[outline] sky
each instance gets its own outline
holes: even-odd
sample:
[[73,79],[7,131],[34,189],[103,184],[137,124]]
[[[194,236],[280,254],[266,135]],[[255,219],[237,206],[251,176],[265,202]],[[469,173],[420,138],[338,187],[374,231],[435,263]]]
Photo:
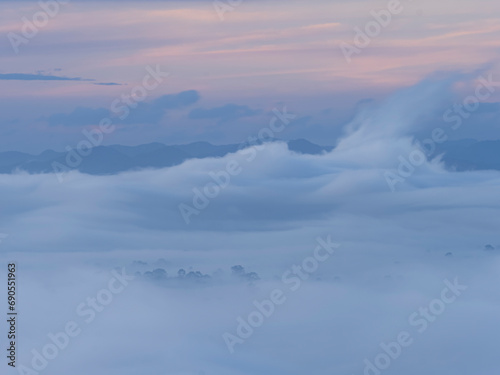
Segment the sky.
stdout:
[[[435,152],[424,153],[452,139],[499,140],[500,95],[498,3],[485,0],[471,1],[250,1],[234,2],[221,18],[212,1],[72,1],[63,5],[29,38],[22,32],[24,18],[40,17],[40,5],[29,1],[7,1],[0,4],[0,151],[20,151],[36,154],[48,149],[69,152],[90,134],[102,134],[104,144],[138,145],[150,142],[173,144],[207,141],[217,144],[239,143],[265,135],[284,140],[303,138],[335,149],[314,155],[291,152],[285,142],[252,143],[226,156],[191,159],[169,168],[133,170],[111,175],[91,175],[72,170],[60,177],[54,173],[33,174],[17,170],[0,176],[0,276],[5,282],[8,264],[16,263],[17,293],[16,368],[8,367],[6,357],[0,363],[2,375],[137,375],[335,375],[497,375],[500,300],[495,290],[499,280],[500,176],[498,170],[452,171]],[[373,27],[375,19],[388,24],[364,42],[358,31]],[[5,321],[0,329],[2,351],[8,346]],[[7,301],[7,287],[0,286],[0,301]]]
[[[200,98],[160,111],[152,118],[140,112],[118,125],[118,130],[104,140],[105,144],[139,144],[159,141],[170,145],[203,140],[218,144],[241,142],[265,124],[272,109],[283,104],[301,117],[303,126],[289,129],[280,136],[284,139],[306,138],[319,144],[334,145],[361,103],[381,100],[399,88],[410,86],[437,72],[469,73],[487,67],[495,73],[498,51],[498,4],[490,1],[401,2],[398,11],[370,42],[347,61],[340,47],[344,42],[353,46],[357,28],[362,29],[375,18],[370,12],[380,13],[388,9],[387,2],[339,1],[314,1],[307,6],[297,1],[244,1],[223,13],[217,12],[212,1],[102,2],[74,1],[59,5],[57,12],[38,28],[37,34],[20,42],[12,34],[22,37],[24,20],[31,20],[42,9],[35,2],[7,2],[1,4],[0,72],[1,96],[1,150],[37,153],[50,149],[61,151],[79,141],[83,129],[94,128],[114,101],[132,93],[134,88],[142,84],[148,66],[170,74],[155,89],[147,91],[143,104],[152,103],[163,96],[195,90]],[[482,129],[478,138],[492,139],[497,129],[486,128],[484,116],[477,114],[470,121]],[[464,131],[455,138],[466,138],[472,135]],[[58,123],[50,120],[54,118],[66,118]]]

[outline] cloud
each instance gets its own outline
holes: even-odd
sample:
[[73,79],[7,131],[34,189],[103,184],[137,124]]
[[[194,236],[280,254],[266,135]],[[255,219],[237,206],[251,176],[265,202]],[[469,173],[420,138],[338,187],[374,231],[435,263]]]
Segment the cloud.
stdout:
[[226,105],[209,109],[204,109],[200,108],[194,109],[189,113],[189,118],[197,120],[208,119],[216,119],[223,122],[240,119],[241,118],[250,117],[258,115],[261,111],[253,109],[245,105],[227,104]]
[[136,108],[131,109],[130,114],[122,123],[127,124],[158,124],[169,110],[181,109],[182,108],[187,107],[199,101],[201,95],[195,90],[190,90],[188,91],[184,91],[177,94],[171,94],[162,96],[149,102],[142,102],[138,104]]
[[[0,175],[0,194],[3,198],[0,231],[10,235],[1,243],[0,262],[9,263],[14,259],[22,266],[23,324],[18,359],[28,365],[34,348],[39,352],[50,340],[46,334],[62,331],[69,320],[78,322],[83,331],[49,365],[53,373],[113,375],[142,372],[184,375],[339,374],[363,375],[366,359],[372,361],[405,330],[414,341],[391,361],[384,374],[494,374],[498,367],[497,353],[499,300],[491,297],[491,286],[500,283],[499,235],[500,203],[498,199],[499,171],[452,173],[437,162],[426,162],[394,193],[389,190],[382,173],[398,164],[398,157],[414,149],[411,133],[418,125],[417,111],[433,112],[435,102],[448,92],[449,84],[429,81],[396,94],[379,105],[359,109],[337,149],[323,155],[303,155],[290,152],[284,143],[274,143],[216,158],[192,160],[171,168],[130,172],[109,176],[91,176],[72,171],[61,185],[54,175]],[[76,312],[76,306],[97,295],[108,301],[102,290],[109,285],[111,268],[122,267],[149,277],[139,277],[104,307],[89,325]],[[226,332],[236,334],[239,317],[246,319],[279,288],[287,297],[230,355],[222,336]],[[187,226],[179,214],[178,203],[192,204],[194,196],[210,182],[223,178],[230,162],[242,168]],[[329,235],[341,247],[313,273],[283,281],[284,273],[310,259],[317,245],[315,239]],[[446,279],[468,286],[455,302],[439,307]],[[260,277],[249,285],[228,273],[237,264]],[[176,276],[181,268],[198,276],[211,275],[211,283],[184,283]],[[418,314],[424,306],[431,321]],[[420,324],[411,323],[410,317],[416,313]],[[418,332],[422,320],[427,323],[426,331]],[[173,97],[170,106],[181,105]],[[300,282],[298,291],[289,287]]]
[[190,90],[188,91],[184,91],[180,93],[176,94],[169,95],[165,95],[153,101],[152,106],[154,107],[166,109],[178,109],[187,106],[191,105],[199,101],[200,95],[198,91],[194,90]]
[[[24,329],[21,333],[20,362],[28,362],[33,348],[40,350],[49,340],[46,334],[62,331],[67,321],[77,321],[83,331],[51,364],[51,372],[62,373],[78,364],[73,374],[119,375],[125,357],[130,370],[144,369],[144,353],[150,353],[146,368],[150,373],[195,374],[204,373],[260,375],[265,371],[298,375],[309,373],[324,375],[335,373],[363,374],[364,359],[377,356],[382,342],[394,341],[403,329],[411,332],[415,341],[390,368],[409,375],[453,373],[459,375],[470,375],[467,365],[474,361],[478,373],[493,373],[497,367],[496,347],[485,343],[496,343],[499,302],[490,298],[491,285],[500,282],[498,253],[482,250],[486,244],[500,245],[496,230],[500,224],[498,193],[499,174],[488,172],[456,174],[425,169],[400,192],[389,192],[379,170],[362,165],[347,167],[343,155],[304,156],[291,153],[281,144],[261,148],[255,161],[248,163],[244,153],[221,158],[195,161],[164,170],[124,173],[116,176],[98,177],[74,173],[61,185],[53,175],[0,175],[0,193],[4,198],[0,228],[10,236],[2,243],[1,262],[17,261],[23,268]],[[141,274],[162,268],[171,279],[181,268],[213,277],[209,283],[160,282],[139,277],[87,325],[75,312],[78,305],[107,286],[111,268],[124,266],[133,273],[132,261],[146,262]],[[207,172],[219,172],[235,159],[245,168],[188,227],[179,216],[177,204],[192,201],[193,187],[201,188],[212,179]],[[285,290],[287,299],[231,356],[221,336],[226,332],[235,333],[239,316],[246,319],[255,308],[254,301],[264,301],[274,289]],[[316,237],[330,234],[342,247],[293,293],[281,280],[283,272],[312,254]],[[444,279],[456,278],[469,289],[420,335],[408,322],[408,316],[441,295]],[[230,279],[229,268],[240,264],[261,277],[252,286]],[[108,363],[104,369],[98,360],[104,353]],[[162,257],[169,263],[160,267],[154,263]],[[467,322],[476,320],[481,315],[481,322],[471,327]],[[457,360],[456,351],[469,353]],[[137,327],[137,316],[147,317]]]
[[111,82],[108,83],[94,83],[94,85],[110,86],[120,86],[124,84],[122,84]]
[[5,74],[0,74],[0,80],[13,80],[36,81],[94,81],[94,79],[86,79],[78,77],[67,77],[50,75],[38,74],[11,73]]
[[130,108],[130,114],[123,120],[119,120],[116,116],[110,109],[102,108],[98,108],[78,107],[69,113],[58,113],[54,114],[42,119],[52,126],[62,125],[65,126],[82,126],[96,124],[105,117],[115,118],[115,121],[122,124],[156,124],[160,122],[168,111],[182,108],[194,104],[199,100],[200,96],[198,92],[194,90],[190,90],[174,94],[165,95],[147,102],[139,102],[135,108]]

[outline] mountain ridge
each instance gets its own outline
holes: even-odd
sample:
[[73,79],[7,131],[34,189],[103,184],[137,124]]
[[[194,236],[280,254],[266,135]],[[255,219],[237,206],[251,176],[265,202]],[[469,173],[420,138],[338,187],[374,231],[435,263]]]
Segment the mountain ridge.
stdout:
[[[199,159],[211,157],[222,157],[250,145],[238,144],[216,145],[203,141],[193,143],[177,145],[168,145],[158,142],[153,142],[136,146],[112,145],[94,147],[89,155],[82,158],[81,163],[70,169],[93,175],[108,175],[122,172],[147,168],[161,168],[174,166],[190,159]],[[442,159],[448,169],[455,171],[482,170],[500,170],[500,140],[492,141],[479,141],[471,139],[465,139],[454,141],[448,141],[437,148],[434,155],[442,155]],[[10,174],[20,171],[31,173],[54,173],[53,163],[59,163],[66,166],[67,152],[59,152],[52,150],[46,150],[37,155],[15,151],[0,152],[0,174]],[[291,151],[302,154],[317,155],[333,150],[335,146],[321,146],[304,139],[299,139],[284,141],[275,139],[268,142],[285,142]]]
[[[95,175],[105,175],[146,168],[162,168],[178,165],[187,160],[211,157],[221,157],[249,146],[242,144],[214,145],[208,142],[201,141],[180,145],[171,145],[155,142],[133,146],[118,145],[96,146],[88,156],[83,157],[80,163],[74,167],[69,169]],[[36,155],[14,151],[0,152],[0,174],[11,174],[17,171],[22,171],[30,173],[54,173],[53,162],[67,167],[66,158],[68,152],[59,152],[52,150],[46,150]],[[318,154],[333,150],[332,146],[320,146],[303,139],[285,142],[291,151],[306,154]]]

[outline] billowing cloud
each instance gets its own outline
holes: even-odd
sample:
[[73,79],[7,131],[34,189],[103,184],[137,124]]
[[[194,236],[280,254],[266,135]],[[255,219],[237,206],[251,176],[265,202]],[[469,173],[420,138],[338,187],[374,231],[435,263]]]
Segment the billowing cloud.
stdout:
[[[2,243],[1,262],[18,261],[22,283],[23,328],[19,364],[30,365],[32,348],[40,352],[50,340],[47,334],[60,332],[70,320],[76,322],[82,331],[50,364],[51,371],[58,373],[121,375],[124,357],[131,372],[136,370],[177,374],[260,374],[267,372],[301,375],[306,372],[324,375],[335,373],[364,374],[365,359],[372,361],[404,331],[413,339],[385,373],[416,375],[423,373],[468,375],[471,362],[478,373],[492,373],[497,367],[496,339],[499,302],[491,297],[491,286],[500,282],[498,270],[500,263],[496,250],[484,250],[487,244],[497,249],[500,245],[496,229],[499,225],[498,172],[451,173],[438,166],[424,166],[393,194],[384,180],[382,169],[340,150],[316,157],[290,153],[283,143],[257,147],[254,161],[247,161],[251,153],[245,150],[221,158],[194,160],[172,168],[100,177],[71,173],[61,185],[54,175],[0,175],[0,195],[3,199],[0,231],[9,235]],[[230,162],[238,162],[242,170],[186,225],[177,207],[182,202],[193,206],[194,188],[203,193],[208,183],[224,177]],[[223,334],[236,335],[242,319],[246,320],[277,289],[287,298],[230,352]],[[314,254],[317,236],[330,236],[341,247],[304,280],[290,274],[282,281],[284,274]],[[99,312],[91,322],[87,298],[102,298],[116,266],[132,275],[141,272]],[[448,281],[455,282],[468,288],[436,314],[437,304]],[[239,264],[260,277],[250,285],[231,276],[231,267]],[[193,273],[190,281],[179,278],[180,269]],[[424,319],[420,309],[426,308],[431,320]],[[376,149],[366,148],[379,160]],[[467,356],[456,357],[457,352],[467,352]]]
[[[188,161],[170,168],[127,172],[109,176],[92,176],[70,171],[61,184],[54,174],[32,175],[22,172],[0,176],[1,264],[15,261],[19,264],[20,296],[19,366],[42,366],[47,344],[59,352],[45,361],[51,374],[131,375],[138,373],[187,375],[338,374],[379,374],[372,366],[378,363],[387,375],[495,374],[498,370],[498,316],[500,301],[490,292],[500,281],[499,199],[499,171],[449,172],[438,157],[426,159],[416,143],[422,117],[435,114],[442,99],[452,93],[456,83],[452,78],[442,81],[430,78],[381,102],[364,105],[348,125],[335,150],[318,155],[306,155],[290,152],[284,143],[267,144],[233,152],[222,157]],[[140,103],[126,123],[157,123],[170,111],[198,103],[199,93],[193,90]],[[54,125],[80,125],[110,113],[108,109],[80,107],[71,112],[47,118]],[[222,120],[231,116],[252,115],[252,108],[233,105],[198,111],[195,117]],[[74,321],[81,332],[55,347],[51,342]],[[333,254],[318,239],[330,239],[341,245]],[[368,64],[379,80],[381,64]],[[229,332],[236,340],[230,346],[225,338]],[[0,299],[7,301],[6,289],[1,289]]]

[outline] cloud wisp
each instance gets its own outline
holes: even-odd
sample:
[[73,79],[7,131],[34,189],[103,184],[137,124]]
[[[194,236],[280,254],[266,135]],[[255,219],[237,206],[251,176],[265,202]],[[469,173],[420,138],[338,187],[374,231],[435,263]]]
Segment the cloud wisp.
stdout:
[[17,73],[4,73],[0,75],[0,80],[5,80],[28,81],[82,81],[86,82],[91,81],[96,81],[93,79],[87,79],[79,77],[68,77],[51,75],[39,74]]

